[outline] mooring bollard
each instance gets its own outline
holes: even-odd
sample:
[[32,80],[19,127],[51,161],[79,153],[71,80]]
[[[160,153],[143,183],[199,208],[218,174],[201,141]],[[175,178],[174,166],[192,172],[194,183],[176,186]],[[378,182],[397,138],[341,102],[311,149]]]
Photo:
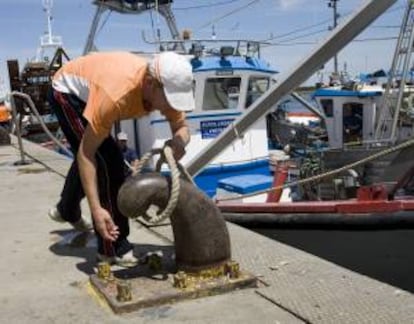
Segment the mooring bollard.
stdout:
[[[176,207],[171,216],[171,223],[174,235],[177,269],[189,272],[196,272],[226,264],[230,259],[231,255],[229,234],[224,219],[212,200],[188,181],[180,179],[180,193]],[[118,205],[122,214],[130,218],[135,218],[145,213],[151,204],[159,206],[161,211],[167,205],[170,193],[170,179],[158,173],[146,173],[130,177],[122,186],[118,195]]]
[[[100,279],[97,275],[91,275],[91,283],[105,298],[116,313],[127,312],[144,307],[155,306],[180,300],[198,298],[209,296],[239,289],[257,286],[257,280],[253,275],[241,270],[239,264],[231,259],[230,239],[226,224],[219,210],[211,199],[197,189],[191,181],[181,179],[173,176],[173,181],[159,173],[146,173],[131,176],[122,186],[118,195],[118,206],[123,215],[133,219],[147,212],[152,214],[151,218],[146,215],[143,219],[152,224],[170,217],[174,237],[175,253],[175,265],[171,266],[171,260],[166,261],[164,268],[162,261],[163,251],[154,251],[147,253],[141,264],[147,264],[146,268],[140,267],[123,272],[116,273],[114,281]],[[119,281],[120,276],[129,281]],[[161,273],[162,280],[158,279]]]

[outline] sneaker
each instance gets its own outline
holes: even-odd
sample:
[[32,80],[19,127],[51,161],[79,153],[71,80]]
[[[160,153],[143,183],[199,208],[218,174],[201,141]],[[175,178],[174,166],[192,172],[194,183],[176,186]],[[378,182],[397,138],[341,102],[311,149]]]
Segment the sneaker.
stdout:
[[103,254],[98,253],[97,256],[97,260],[101,262],[107,262],[110,264],[115,264],[121,267],[126,268],[131,268],[137,266],[139,261],[133,254],[133,250],[130,250],[130,251],[121,256],[107,256]]
[[[82,217],[76,222],[74,223],[69,222],[73,227],[75,229],[78,231],[84,232],[88,232],[92,230],[93,228],[92,224],[86,220]],[[56,207],[54,207],[49,210],[48,215],[51,219],[57,222],[62,223],[66,223],[67,221],[63,219],[60,213]]]
[[48,211],[48,216],[53,220],[60,223],[64,223],[66,222],[62,217],[60,213],[55,206]]

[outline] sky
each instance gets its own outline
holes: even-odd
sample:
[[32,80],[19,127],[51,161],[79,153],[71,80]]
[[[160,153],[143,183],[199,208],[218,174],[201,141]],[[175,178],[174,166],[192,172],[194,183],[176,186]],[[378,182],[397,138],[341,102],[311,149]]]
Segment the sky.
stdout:
[[[333,25],[333,10],[328,6],[329,0],[176,0],[171,4],[179,30],[190,29],[194,38],[211,38],[213,29],[218,39],[238,38],[260,40],[267,40],[270,44],[262,49],[262,57],[266,60],[277,70],[282,72],[291,69],[312,51],[329,33]],[[7,91],[9,86],[6,60],[11,59],[18,59],[21,66],[26,62],[35,57],[40,37],[47,29],[46,15],[43,9],[43,0],[0,0],[0,90]],[[396,41],[407,0],[398,0],[395,4],[341,51],[338,55],[339,69],[346,69],[352,76],[362,72],[369,72],[390,67]],[[106,21],[100,28],[96,43],[99,50],[120,50],[153,51],[155,46],[145,42],[142,36],[144,32],[146,40],[153,40],[158,28],[162,38],[169,38],[170,34],[163,18],[154,11],[138,15],[104,14],[102,22]],[[53,34],[63,37],[64,48],[72,59],[82,54],[96,8],[90,0],[54,0],[52,10],[53,17],[52,24]],[[338,23],[361,6],[366,0],[337,0]],[[327,76],[333,70],[332,60],[324,66],[322,73]],[[313,82],[316,76],[307,82]]]

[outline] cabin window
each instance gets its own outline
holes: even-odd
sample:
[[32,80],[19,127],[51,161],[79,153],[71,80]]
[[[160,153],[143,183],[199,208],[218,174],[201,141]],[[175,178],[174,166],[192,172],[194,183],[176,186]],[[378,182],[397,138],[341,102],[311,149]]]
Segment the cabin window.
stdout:
[[237,108],[239,100],[241,79],[240,77],[233,77],[229,78],[211,78],[206,80],[204,93],[203,104],[203,110],[212,110],[233,109]]
[[343,139],[344,143],[359,143],[362,141],[363,131],[363,104],[359,103],[345,103],[343,106]]
[[264,92],[268,90],[269,86],[269,78],[265,77],[251,77],[249,80],[248,88],[245,107],[247,108],[248,107],[260,97]]
[[321,100],[320,101],[321,105],[324,112],[327,118],[328,117],[333,117],[333,100],[331,99],[323,99]]

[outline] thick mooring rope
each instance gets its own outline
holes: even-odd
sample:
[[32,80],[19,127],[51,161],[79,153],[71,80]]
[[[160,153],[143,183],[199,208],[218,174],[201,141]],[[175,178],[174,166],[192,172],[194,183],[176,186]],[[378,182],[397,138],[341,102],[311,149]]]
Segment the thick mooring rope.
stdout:
[[[133,175],[140,173],[145,164],[156,154],[160,154],[161,156],[156,165],[156,172],[160,172],[163,163],[167,162],[171,171],[171,193],[166,207],[161,213],[157,214],[157,211],[150,207],[144,215],[140,215],[136,217],[142,217],[148,222],[152,224],[156,224],[161,222],[167,218],[170,217],[176,206],[178,201],[180,190],[180,168],[182,172],[184,168],[178,163],[176,161],[173,155],[172,149],[167,145],[162,149],[154,149],[144,155],[140,160],[137,167],[133,172]],[[185,171],[184,173],[186,176],[192,178]]]
[[399,150],[401,150],[414,144],[414,139],[410,139],[398,145],[384,150],[376,153],[358,161],[351,163],[340,168],[307,178],[292,182],[287,183],[282,185],[251,193],[242,195],[235,197],[228,197],[224,198],[216,199],[217,202],[222,201],[226,201],[237,200],[258,195],[288,188],[295,186],[304,184],[332,176],[366,163]]

